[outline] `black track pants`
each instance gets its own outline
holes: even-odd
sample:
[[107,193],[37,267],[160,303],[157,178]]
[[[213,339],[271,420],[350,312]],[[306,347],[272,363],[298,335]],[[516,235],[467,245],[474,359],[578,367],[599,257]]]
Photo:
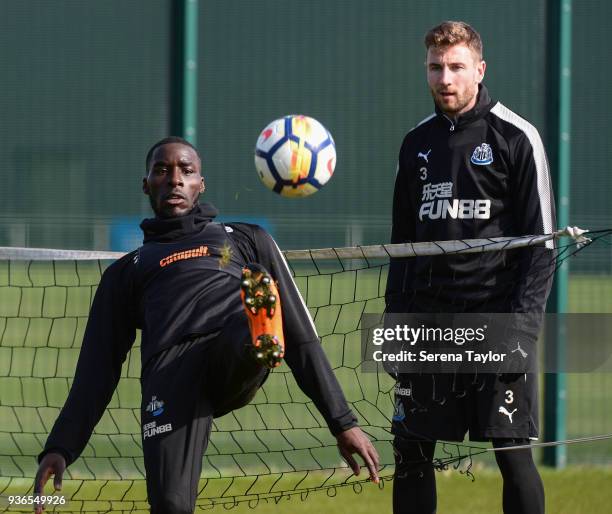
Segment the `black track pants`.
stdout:
[[246,317],[241,312],[220,332],[185,341],[160,352],[146,364],[141,380],[142,394],[141,412],[143,449],[146,472],[148,497],[152,514],[190,513],[194,511],[203,456],[208,443],[213,418],[245,405],[251,400],[267,375],[267,371],[249,358],[250,338]]

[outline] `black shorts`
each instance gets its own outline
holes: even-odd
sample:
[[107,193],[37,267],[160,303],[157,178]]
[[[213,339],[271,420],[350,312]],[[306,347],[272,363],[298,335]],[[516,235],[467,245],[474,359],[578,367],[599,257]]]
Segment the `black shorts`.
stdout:
[[485,441],[496,438],[538,439],[538,376],[534,374],[508,376],[491,374],[407,374],[400,376],[395,389],[395,409],[392,422],[392,432],[397,436],[408,439],[463,441],[467,432],[471,441]]
[[267,376],[268,370],[255,363],[249,354],[251,343],[247,320],[243,313],[239,313],[219,332],[186,340],[159,353],[148,362],[143,370],[141,379],[142,399],[141,412],[142,438],[148,497],[153,512],[193,512],[204,452],[208,443],[213,419],[249,403]]

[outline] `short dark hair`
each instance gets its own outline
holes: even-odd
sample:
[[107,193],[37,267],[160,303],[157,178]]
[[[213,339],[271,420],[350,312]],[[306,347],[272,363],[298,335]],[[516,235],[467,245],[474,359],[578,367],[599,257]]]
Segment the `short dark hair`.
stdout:
[[176,143],[184,145],[192,148],[200,160],[201,160],[200,154],[195,146],[187,140],[177,136],[170,136],[160,140],[153,145],[149,150],[146,156],[146,172],[148,173],[154,151],[159,147],[168,144]]
[[480,34],[468,24],[461,21],[445,21],[428,31],[425,36],[424,41],[427,51],[431,47],[439,49],[460,44],[464,44],[469,48],[482,60],[483,54],[483,46]]

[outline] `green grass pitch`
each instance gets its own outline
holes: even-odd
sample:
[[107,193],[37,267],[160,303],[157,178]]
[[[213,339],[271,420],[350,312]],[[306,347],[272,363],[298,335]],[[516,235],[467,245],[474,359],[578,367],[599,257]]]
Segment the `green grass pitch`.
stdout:
[[[312,493],[303,501],[298,495],[257,503],[254,511],[255,503],[240,503],[230,510],[236,514],[245,514],[254,512],[258,514],[309,514],[313,512],[341,514],[370,514],[374,512],[390,512],[392,484],[387,481],[382,488],[372,484],[365,484],[358,495],[351,487],[339,488],[331,492],[321,491]],[[546,511],[556,514],[585,514],[609,512],[609,507],[612,501],[612,490],[609,486],[612,481],[612,467],[587,467],[573,466],[561,471],[541,468],[546,494]],[[453,514],[484,514],[501,513],[501,480],[497,471],[489,467],[474,470],[475,478],[474,482],[455,471],[437,473],[438,501],[438,512]],[[104,501],[88,502],[88,508],[111,509],[118,513],[122,503]],[[217,513],[228,512],[227,507],[221,505],[214,507],[206,505],[195,511]],[[107,496],[118,498],[125,490],[118,485],[107,489]],[[146,504],[144,500],[137,503],[135,513],[147,514]],[[75,508],[77,501],[66,504],[66,509]],[[0,502],[0,509],[6,505],[6,495]],[[24,487],[14,493],[24,495]],[[12,508],[9,512],[18,511]]]
[[[0,495],[26,494],[36,467],[34,460],[68,391],[89,306],[99,275],[98,265],[72,262],[49,267],[49,263],[25,265],[0,263]],[[357,340],[352,340],[360,312],[379,310],[384,276],[374,269],[341,275],[325,275],[296,279],[314,316],[329,356],[350,401],[354,401],[361,418],[372,416],[380,427],[385,427],[391,411],[390,395],[372,399],[381,386],[372,376],[358,373],[359,355],[345,350]],[[136,413],[139,403],[138,379],[140,364],[137,347],[124,366],[122,382],[111,403],[113,414],[104,417],[82,459],[72,467],[87,482],[78,489],[79,501],[85,501],[88,509],[96,506],[108,510],[107,501],[122,498],[145,503],[138,435],[140,428]],[[557,513],[606,512],[612,501],[612,491],[607,485],[612,477],[612,441],[568,446],[569,463],[579,464],[562,471],[544,470],[549,511]],[[612,432],[612,374],[568,374],[568,438]],[[472,483],[457,471],[439,473],[440,512],[499,512],[500,482],[490,456],[474,458],[476,482]],[[289,505],[286,498],[259,503],[258,512],[298,512],[315,509],[341,513],[371,512],[375,509],[390,509],[390,482],[381,490],[372,484],[364,484],[362,494],[354,494],[351,486],[312,493],[304,503],[294,494]],[[570,312],[612,312],[612,280],[610,276],[573,275],[570,282]],[[249,445],[249,428],[262,429],[258,405],[269,402],[286,403],[281,381],[265,398],[258,396],[253,405],[230,419],[218,421],[217,447],[217,468],[235,472],[235,462],[222,460],[223,453],[231,452],[232,441],[222,436],[233,430],[234,424],[245,427],[244,442]],[[289,430],[295,425],[300,428],[299,414],[306,412],[303,398],[297,393],[296,419],[287,420],[285,414],[271,410],[265,423]],[[331,437],[322,429],[317,435],[330,447],[321,451],[322,460],[336,466],[339,460]],[[387,464],[391,462],[389,443],[383,440],[378,446]],[[297,448],[309,441],[305,435],[297,433],[292,442]],[[263,491],[274,476],[260,478],[256,485]],[[65,493],[77,493],[74,482],[66,481]],[[389,439],[382,428],[371,432],[382,439]],[[296,453],[295,467],[309,462]],[[135,481],[128,487],[120,476],[131,476]],[[110,479],[101,486],[93,477]],[[325,482],[313,472],[314,484]],[[390,385],[382,378],[382,389],[387,391]],[[215,507],[214,512],[224,512],[226,507]],[[239,506],[233,511],[240,512],[249,506]],[[372,405],[376,406],[385,416],[373,411]],[[122,505],[117,503],[111,510],[118,511]],[[314,412],[314,423],[321,423]]]

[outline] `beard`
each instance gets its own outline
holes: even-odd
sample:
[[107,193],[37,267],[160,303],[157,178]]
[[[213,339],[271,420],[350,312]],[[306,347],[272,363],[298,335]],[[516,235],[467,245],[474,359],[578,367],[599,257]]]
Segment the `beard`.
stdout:
[[478,94],[478,87],[476,86],[475,88],[467,90],[461,93],[455,92],[450,96],[444,96],[430,88],[430,92],[435,103],[442,112],[451,116],[455,116],[469,110],[473,101],[475,105],[475,100]]

